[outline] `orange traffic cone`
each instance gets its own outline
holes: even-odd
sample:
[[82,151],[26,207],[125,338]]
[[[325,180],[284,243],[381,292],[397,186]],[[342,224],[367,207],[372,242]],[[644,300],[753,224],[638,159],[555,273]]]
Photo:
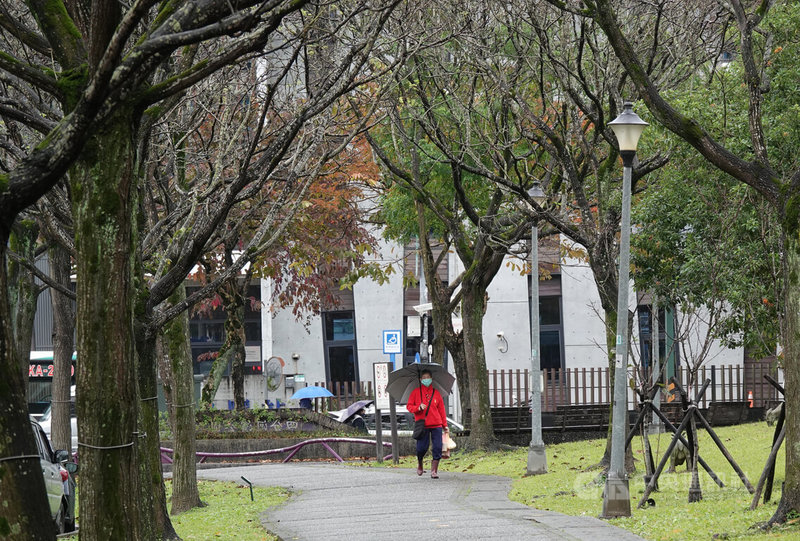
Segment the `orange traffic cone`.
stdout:
[[747,397],[749,405],[749,408],[753,408],[754,401],[753,398],[753,393],[750,389],[750,391],[748,391],[748,395]]

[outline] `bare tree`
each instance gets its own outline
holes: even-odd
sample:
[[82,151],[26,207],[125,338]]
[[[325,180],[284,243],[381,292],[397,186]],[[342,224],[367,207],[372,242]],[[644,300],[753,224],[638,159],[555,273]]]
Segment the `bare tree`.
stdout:
[[[636,91],[657,121],[689,144],[712,165],[758,191],[778,214],[785,241],[785,294],[783,301],[786,317],[784,335],[786,388],[796,388],[800,383],[798,330],[800,326],[798,287],[800,260],[800,244],[797,233],[798,228],[797,195],[800,190],[800,172],[793,160],[784,162],[780,143],[770,140],[764,112],[771,96],[772,55],[791,40],[775,44],[776,28],[765,25],[765,20],[773,11],[787,13],[793,8],[792,3],[767,1],[756,4],[747,4],[738,0],[722,1],[718,3],[735,37],[728,44],[738,56],[741,67],[742,84],[747,88],[749,148],[737,149],[733,141],[723,141],[712,135],[712,121],[686,115],[677,108],[674,99],[667,96],[652,77],[647,67],[647,57],[634,47],[625,28],[620,22],[624,9],[619,3],[603,0],[578,3],[549,1],[560,8],[592,19],[601,27],[616,55],[624,66]],[[789,392],[786,405],[787,439],[786,478],[781,501],[771,521],[784,522],[788,513],[800,511],[800,448],[797,443],[800,432],[800,417],[797,413],[797,403]]]
[[[46,538],[52,534],[37,466],[31,459],[35,446],[25,410],[24,383],[10,333],[5,250],[14,218],[70,171],[78,282],[78,407],[82,471],[81,495],[82,535],[101,538],[140,539],[174,535],[163,508],[163,499],[147,485],[162,482],[148,458],[157,447],[157,430],[148,430],[154,412],[148,386],[141,386],[143,416],[139,417],[139,384],[155,381],[155,370],[145,363],[137,370],[133,332],[134,310],[147,316],[147,303],[134,299],[136,218],[139,185],[136,160],[144,122],[161,114],[155,104],[188,88],[244,55],[270,49],[270,42],[292,42],[306,30],[299,12],[313,3],[307,1],[243,2],[233,8],[227,1],[197,0],[155,7],[156,2],[140,0],[128,7],[108,2],[72,3],[29,2],[32,13],[1,20],[16,45],[3,53],[0,68],[21,90],[17,99],[5,102],[6,114],[46,135],[0,174],[0,328],[0,377],[9,409],[0,420],[0,432],[19,436],[1,441],[0,488],[15,503],[0,512],[14,539]],[[283,126],[283,142],[261,156],[264,165],[280,163],[290,143],[311,118],[328,107],[335,92],[345,93],[397,2],[353,2],[338,4],[348,19],[358,20],[364,33],[352,33],[335,70],[328,72],[319,85],[325,95]],[[171,274],[154,285],[151,307],[164,301],[186,274],[185,266],[200,254],[216,222],[213,217],[196,225],[207,236],[177,255]],[[25,98],[41,93],[55,97],[62,109],[47,117],[27,114]],[[194,59],[189,52],[197,44],[208,44],[208,54]],[[147,348],[141,348],[138,356],[147,358]]]

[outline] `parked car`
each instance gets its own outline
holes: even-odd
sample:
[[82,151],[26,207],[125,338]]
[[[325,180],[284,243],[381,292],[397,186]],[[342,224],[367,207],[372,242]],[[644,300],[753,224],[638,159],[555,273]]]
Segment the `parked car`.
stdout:
[[65,450],[53,451],[49,441],[43,429],[39,423],[32,421],[32,427],[36,441],[50,509],[58,533],[74,531],[75,527],[75,483],[71,473],[77,472],[77,464],[67,462],[70,456],[69,452]]
[[[75,386],[73,385],[70,390],[70,416],[71,438],[71,450],[73,454],[78,451],[77,450],[78,435],[75,396]],[[47,408],[38,420],[38,421],[48,438],[49,440],[51,438],[52,408],[52,404],[47,406]]]
[[[405,405],[397,404],[396,411],[397,427],[399,436],[412,436],[414,425],[414,415],[406,410]],[[375,410],[374,406],[368,406],[365,410],[365,414],[364,418],[367,428],[368,433],[373,436],[376,434],[376,429]],[[388,410],[381,410],[382,424],[382,432],[385,436],[391,433],[391,427],[390,414]],[[464,426],[448,417],[447,419],[449,428],[452,434],[456,434],[464,430]],[[345,409],[340,410],[328,411],[328,416],[338,421]]]

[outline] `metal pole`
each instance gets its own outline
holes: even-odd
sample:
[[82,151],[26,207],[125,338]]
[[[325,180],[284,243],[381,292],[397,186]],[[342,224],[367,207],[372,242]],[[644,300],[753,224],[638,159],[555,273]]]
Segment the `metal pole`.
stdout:
[[[659,309],[657,303],[657,296],[654,292],[651,307],[651,339],[652,353],[651,357],[652,371],[652,385],[659,385],[661,372],[660,357],[660,339],[659,316]],[[656,433],[664,432],[657,414],[653,413],[651,424],[651,432]],[[660,408],[661,392],[660,389],[655,395],[652,400],[653,404],[656,408]]]
[[612,423],[611,460],[603,497],[602,517],[607,518],[631,515],[629,484],[624,464],[625,452],[624,445],[627,420],[627,387],[626,389],[628,346],[628,296],[629,284],[631,189],[632,163],[635,151],[621,151],[624,167],[623,182],[622,215],[620,237],[617,324]]
[[[422,341],[420,349],[420,354],[421,362],[429,362],[428,349],[428,315],[426,311],[421,317],[422,335]],[[420,304],[424,304],[427,303],[427,286],[425,273],[423,268],[420,272],[419,290]]]
[[390,414],[391,432],[392,454],[392,460],[395,465],[399,463],[398,435],[397,430],[396,404],[395,403],[394,397],[390,396]]
[[530,312],[531,334],[531,377],[532,381],[531,408],[531,440],[528,453],[527,468],[527,475],[534,475],[547,473],[546,451],[542,436],[541,401],[541,369],[539,356],[540,336],[538,272],[538,233],[537,224],[533,223],[531,230],[531,295]]
[[381,410],[376,408],[375,410],[376,426],[376,457],[378,462],[381,463],[383,462],[383,456],[382,433],[382,417]]

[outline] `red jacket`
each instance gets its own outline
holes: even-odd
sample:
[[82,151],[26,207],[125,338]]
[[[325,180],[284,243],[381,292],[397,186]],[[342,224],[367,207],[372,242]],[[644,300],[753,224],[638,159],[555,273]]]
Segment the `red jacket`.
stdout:
[[[447,428],[446,414],[442,397],[440,393],[435,388],[422,386],[413,390],[408,400],[407,407],[408,411],[414,414],[415,420],[425,419],[425,426],[429,428],[437,428],[435,427]],[[420,405],[424,403],[426,407],[430,399],[430,411],[426,417],[426,409],[420,409]]]

